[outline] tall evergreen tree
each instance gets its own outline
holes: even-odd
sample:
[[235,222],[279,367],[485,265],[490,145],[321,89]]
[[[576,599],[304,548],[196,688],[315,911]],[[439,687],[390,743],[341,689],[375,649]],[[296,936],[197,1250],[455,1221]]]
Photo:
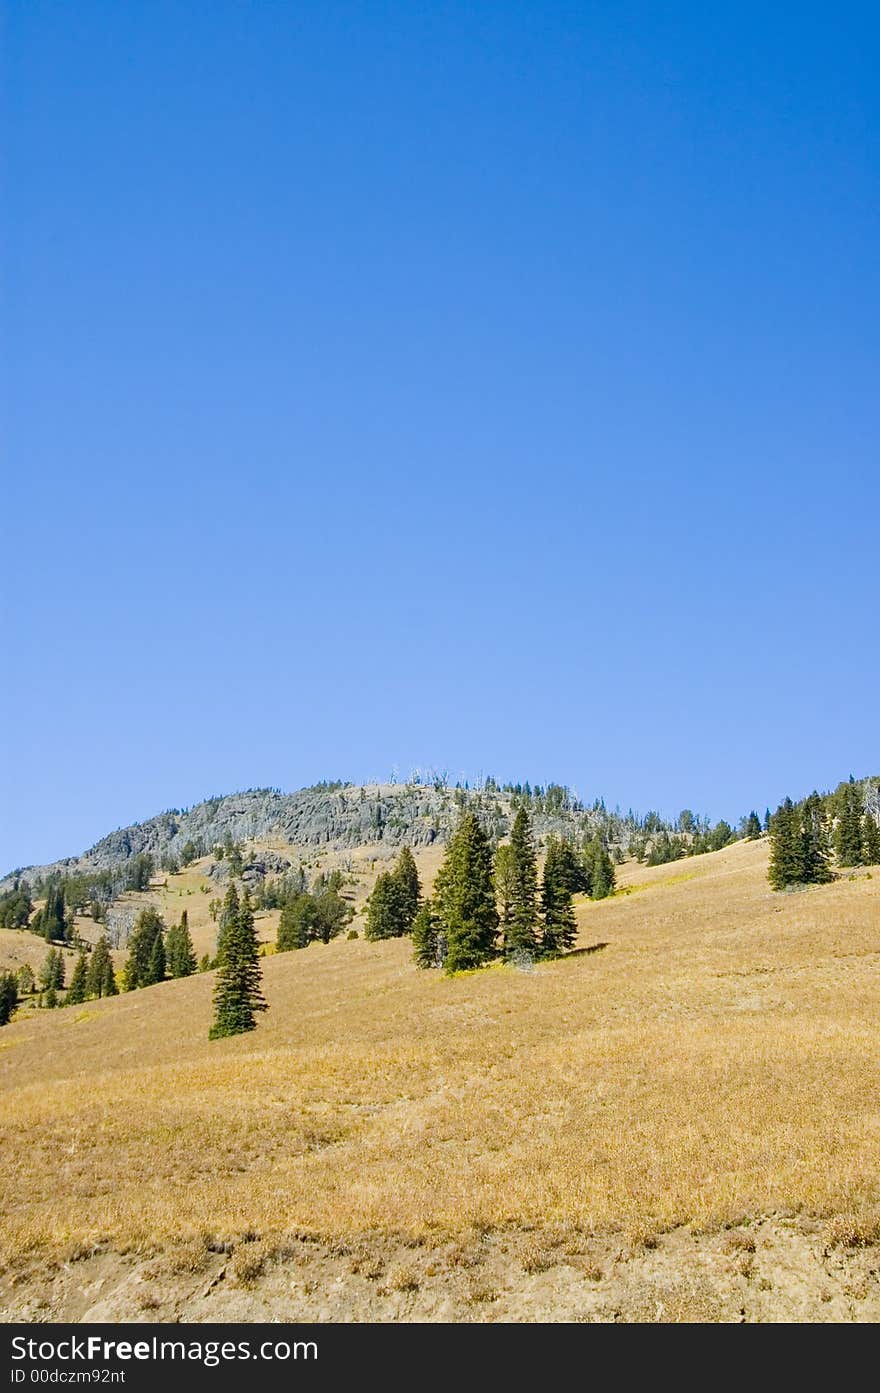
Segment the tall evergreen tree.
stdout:
[[301,892],[283,903],[277,934],[276,947],[279,952],[305,948],[317,935],[317,917],[314,900],[307,892]]
[[534,952],[537,945],[536,931],[537,923],[537,862],[528,813],[521,807],[515,815],[510,838],[511,866],[511,886],[510,919],[505,938],[505,952],[512,953],[521,951]]
[[213,995],[214,1021],[208,1034],[211,1040],[249,1031],[256,1027],[255,1012],[267,1009],[261,990],[261,968],[252,907],[246,890],[240,902],[233,883],[227,892],[224,904],[226,919],[226,934]]
[[129,944],[129,954],[125,969],[125,981],[126,991],[149,985],[162,978],[155,975],[162,957],[162,973],[164,977],[164,944],[161,950],[155,950],[156,939],[162,940],[164,923],[157,911],[149,905],[138,914]]
[[0,976],[0,1027],[8,1023],[18,1003],[18,985],[15,975],[10,972],[2,972]]
[[39,928],[42,935],[49,942],[57,940],[66,941],[68,934],[68,919],[65,908],[64,888],[61,882],[50,883],[47,889],[46,901],[39,920]]
[[544,956],[553,956],[573,946],[577,936],[577,928],[570,887],[570,880],[560,842],[556,837],[549,837],[543,872],[541,903],[543,923],[541,948]]
[[609,896],[614,890],[616,879],[615,868],[603,839],[597,834],[590,842],[585,852],[585,862],[587,866],[591,898],[597,900]]
[[493,868],[499,914],[499,927],[504,948],[506,949],[512,914],[513,876],[513,854],[509,844],[503,844],[496,848]]
[[102,936],[93,950],[89,961],[86,988],[88,997],[100,998],[117,994],[117,988],[109,945],[106,936]]
[[880,864],[880,825],[871,814],[866,813],[862,833],[862,860],[864,864],[872,866]]
[[839,813],[834,835],[834,842],[838,863],[842,866],[855,866],[862,862],[862,799],[860,787],[852,780],[841,789],[839,804]]
[[88,965],[85,950],[80,950],[76,959],[66,999],[67,1004],[79,1004],[86,1000]]
[[758,839],[761,835],[761,822],[757,812],[753,810],[747,816],[743,829],[745,838],[751,840]]
[[[234,896],[234,909],[229,908],[231,901],[228,889],[223,902],[220,908],[218,922],[218,930],[216,948],[216,959],[218,963],[222,961],[225,945],[227,930],[231,921],[229,916],[233,918],[237,916],[240,905],[237,890]],[[232,884],[230,888],[235,888]]]
[[317,890],[312,897],[314,905],[315,923],[315,937],[326,944],[339,935],[352,916],[352,907],[331,884]]
[[408,846],[403,846],[400,851],[394,873],[399,891],[401,910],[402,933],[406,933],[410,931],[421,901],[421,885],[413,853]]
[[368,902],[365,929],[365,937],[372,941],[400,936],[406,932],[402,885],[393,872],[382,872],[378,876]]
[[166,955],[163,934],[160,932],[155,935],[148,965],[148,980],[141,985],[152,985],[164,981],[166,973]]
[[772,816],[769,806],[765,810],[763,826],[764,833],[769,833],[771,825]]
[[808,884],[821,884],[834,879],[829,867],[830,855],[830,840],[827,813],[824,805],[816,791],[803,802],[801,809],[800,853],[802,880]]
[[166,942],[166,957],[168,974],[175,979],[192,975],[196,970],[196,960],[189,928],[187,911],[184,909],[182,913],[180,923],[171,927],[168,931]]
[[438,966],[438,947],[439,925],[430,900],[425,900],[420,907],[413,922],[412,931],[413,959],[419,968],[428,969]]
[[434,889],[434,902],[440,929],[447,942],[446,973],[482,966],[494,955],[498,921],[492,867],[492,853],[489,841],[475,813],[465,810],[449,843],[444,861],[438,873]]
[[799,883],[803,880],[803,869],[801,855],[799,817],[791,798],[787,797],[778,807],[770,822],[770,860],[767,878],[772,888],[780,890]]
[[65,984],[65,966],[63,954],[60,949],[50,948],[43,963],[40,974],[40,985],[45,992],[51,989],[58,990],[63,989]]
[[571,894],[590,891],[590,874],[583,858],[579,857],[575,848],[567,838],[563,837],[559,841],[557,856],[556,875],[558,882],[565,886]]

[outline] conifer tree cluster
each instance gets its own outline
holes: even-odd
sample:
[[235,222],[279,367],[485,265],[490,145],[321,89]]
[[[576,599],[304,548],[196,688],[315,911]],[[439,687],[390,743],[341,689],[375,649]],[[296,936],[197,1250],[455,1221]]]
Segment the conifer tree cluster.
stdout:
[[[19,996],[30,995],[39,985],[40,995],[38,1005],[53,1008],[59,1005],[73,1005],[92,999],[115,995],[118,991],[109,944],[104,934],[89,954],[86,946],[81,947],[74,962],[73,970],[65,992],[65,961],[61,948],[50,948],[41,968],[38,984],[29,968],[23,967],[19,974]],[[58,995],[64,991],[63,999]]]
[[166,959],[164,935],[165,924],[158,912],[150,905],[140,911],[129,942],[129,954],[124,971],[125,990],[129,991],[159,983],[166,978]]
[[279,887],[281,914],[277,935],[276,946],[279,952],[305,948],[312,942],[328,943],[340,934],[353,915],[352,905],[340,894],[344,880],[340,871],[334,871],[329,876],[319,875],[311,892],[306,888],[305,877],[301,875],[292,882]]
[[63,953],[60,949],[50,948],[43,963],[40,974],[40,986],[44,992],[63,990],[65,985],[65,963]]
[[86,997],[91,998],[99,998],[116,995],[118,991],[109,944],[105,935],[98,940],[90,956],[86,980]]
[[33,905],[27,884],[16,880],[11,889],[0,894],[0,928],[15,929],[27,927],[33,910]]
[[863,807],[861,789],[852,778],[838,793],[837,800],[838,815],[834,835],[834,845],[839,866],[849,867],[861,864],[864,858],[864,850],[862,821]]
[[498,847],[493,860],[489,840],[474,811],[465,810],[451,839],[435,883],[433,900],[422,906],[413,925],[413,957],[419,967],[445,966],[447,973],[482,966],[500,951],[508,959],[556,956],[574,946],[577,929],[572,895],[582,891],[601,899],[614,891],[615,869],[604,840],[596,835],[579,854],[568,840],[552,835],[548,838],[543,876],[539,887],[537,855],[528,811],[520,804],[513,821],[509,843]]
[[756,811],[752,810],[747,816],[743,825],[743,834],[746,840],[757,840],[762,834],[762,826],[761,821]]
[[384,939],[403,936],[411,932],[421,901],[421,886],[414,858],[409,847],[404,846],[399,853],[394,871],[380,873],[368,901],[365,931],[365,937],[370,940]]
[[46,888],[44,905],[34,918],[31,928],[49,942],[58,941],[67,942],[71,925],[71,918],[66,910],[64,886],[60,880],[49,883]]
[[830,838],[828,814],[817,792],[812,794],[796,806],[789,797],[785,799],[771,819],[770,835],[771,851],[768,878],[772,887],[779,890],[798,885],[826,883],[833,878],[830,868]]
[[606,845],[600,837],[596,836],[587,845],[584,855],[584,888],[592,899],[604,899],[614,892],[616,880],[615,869]]
[[767,878],[774,889],[784,889],[791,886],[825,883],[833,878],[831,863],[832,845],[837,864],[841,867],[880,864],[880,822],[874,811],[880,812],[880,783],[875,789],[870,781],[858,782],[852,777],[832,793],[821,796],[815,792],[797,804],[787,797],[770,818],[771,858]]
[[261,989],[261,971],[258,942],[255,930],[253,910],[246,890],[240,900],[234,883],[229,886],[224,902],[224,939],[213,995],[214,1019],[209,1032],[210,1040],[252,1031],[256,1025],[256,1013],[267,1008]]

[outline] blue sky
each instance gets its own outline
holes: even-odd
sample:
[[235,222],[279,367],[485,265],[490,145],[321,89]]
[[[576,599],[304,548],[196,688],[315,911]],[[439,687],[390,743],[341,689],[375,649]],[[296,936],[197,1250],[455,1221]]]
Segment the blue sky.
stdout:
[[113,827],[241,786],[380,777],[418,765],[573,784],[584,798],[730,816],[854,773],[880,772],[877,572],[880,297],[878,18],[873,5],[398,3],[33,3],[4,7],[3,305],[4,621],[2,868],[75,853]]

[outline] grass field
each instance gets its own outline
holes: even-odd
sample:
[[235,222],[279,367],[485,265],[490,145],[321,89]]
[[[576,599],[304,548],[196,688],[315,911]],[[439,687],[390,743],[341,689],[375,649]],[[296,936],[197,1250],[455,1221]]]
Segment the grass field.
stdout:
[[767,849],[747,842],[676,867],[621,867],[622,895],[579,906],[580,949],[569,958],[524,972],[501,966],[451,979],[413,968],[407,942],[338,941],[264,959],[264,987],[270,1008],[251,1035],[208,1043],[212,976],[201,975],[86,1006],[32,1015],[5,1027],[0,1038],[2,1244],[7,1265],[88,1245],[154,1252],[188,1243],[297,1242],[310,1235],[335,1243],[366,1234],[434,1245],[488,1232],[621,1234],[643,1247],[684,1226],[697,1233],[798,1215],[852,1229],[852,1243],[880,1239],[880,873],[860,872],[800,893],[773,895],[765,879]]

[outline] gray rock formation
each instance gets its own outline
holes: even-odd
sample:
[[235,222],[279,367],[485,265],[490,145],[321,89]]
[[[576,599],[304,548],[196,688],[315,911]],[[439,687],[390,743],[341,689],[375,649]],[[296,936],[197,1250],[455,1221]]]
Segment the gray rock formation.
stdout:
[[[464,805],[475,807],[493,838],[505,836],[511,819],[511,797],[498,791],[469,791],[409,784],[379,785],[318,786],[287,795],[271,790],[256,790],[212,798],[187,810],[165,812],[142,823],[110,833],[82,855],[47,865],[27,867],[18,872],[32,883],[53,872],[71,875],[118,868],[138,853],[152,854],[158,864],[163,856],[180,858],[187,843],[193,843],[199,855],[207,855],[218,842],[257,843],[263,848],[258,855],[269,875],[280,874],[292,864],[283,854],[282,848],[343,850],[377,844],[377,855],[392,855],[403,843],[416,848],[447,841]],[[581,836],[597,824],[596,813],[573,810],[549,816],[534,814],[536,836],[558,831]],[[223,878],[220,861],[217,878]],[[11,882],[11,873],[0,884]]]

